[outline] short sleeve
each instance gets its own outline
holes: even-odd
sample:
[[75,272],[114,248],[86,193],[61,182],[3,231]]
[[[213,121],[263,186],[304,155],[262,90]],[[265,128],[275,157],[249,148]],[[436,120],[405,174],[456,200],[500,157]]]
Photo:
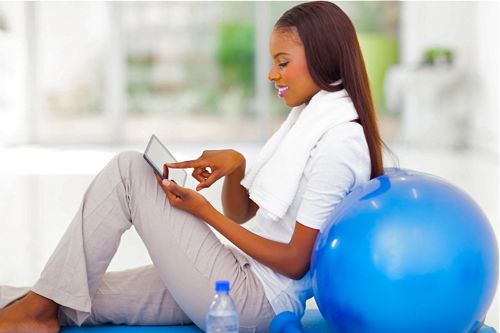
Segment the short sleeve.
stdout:
[[352,189],[356,184],[369,180],[371,168],[369,152],[362,127],[358,123],[351,122],[330,129],[321,139],[311,153],[304,175],[307,179],[306,187],[297,214],[297,221],[306,226],[319,230],[340,202]]

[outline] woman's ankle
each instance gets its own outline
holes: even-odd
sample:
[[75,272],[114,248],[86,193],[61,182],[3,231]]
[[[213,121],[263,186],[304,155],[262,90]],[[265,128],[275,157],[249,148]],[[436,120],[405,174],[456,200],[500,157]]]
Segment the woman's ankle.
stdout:
[[19,302],[23,302],[29,312],[42,316],[52,316],[56,315],[59,305],[52,300],[36,293],[30,290]]

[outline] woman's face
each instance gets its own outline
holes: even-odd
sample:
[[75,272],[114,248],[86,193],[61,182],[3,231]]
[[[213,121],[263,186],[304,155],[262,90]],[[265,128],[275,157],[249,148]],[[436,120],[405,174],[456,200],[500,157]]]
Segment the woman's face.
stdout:
[[273,62],[272,68],[270,70],[268,76],[269,80],[274,81],[279,97],[284,99],[285,104],[290,107],[294,107],[309,102],[312,97],[320,90],[319,86],[313,81],[308,70],[304,48],[297,31],[295,28],[284,30],[274,29],[270,38],[270,52]]

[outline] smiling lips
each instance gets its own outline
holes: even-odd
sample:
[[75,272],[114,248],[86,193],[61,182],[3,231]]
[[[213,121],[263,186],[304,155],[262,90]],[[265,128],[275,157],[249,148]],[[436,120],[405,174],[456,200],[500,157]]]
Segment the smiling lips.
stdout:
[[283,96],[284,98],[284,96],[288,90],[289,89],[288,86],[283,85],[275,84],[275,88],[278,89],[278,96],[282,98]]

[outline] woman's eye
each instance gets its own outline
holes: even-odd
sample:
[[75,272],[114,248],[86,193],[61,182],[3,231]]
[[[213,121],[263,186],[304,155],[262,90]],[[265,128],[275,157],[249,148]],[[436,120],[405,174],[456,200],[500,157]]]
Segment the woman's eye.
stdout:
[[278,66],[282,69],[289,63],[287,62],[282,62],[284,63],[280,63]]

